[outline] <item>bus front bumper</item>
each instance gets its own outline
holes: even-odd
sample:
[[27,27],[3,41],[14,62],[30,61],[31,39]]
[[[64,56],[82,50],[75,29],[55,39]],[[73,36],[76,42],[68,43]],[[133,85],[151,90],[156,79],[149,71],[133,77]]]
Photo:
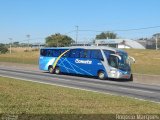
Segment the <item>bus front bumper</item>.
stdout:
[[116,71],[114,72],[110,72],[109,78],[122,79],[130,79],[131,77],[131,73],[130,72]]

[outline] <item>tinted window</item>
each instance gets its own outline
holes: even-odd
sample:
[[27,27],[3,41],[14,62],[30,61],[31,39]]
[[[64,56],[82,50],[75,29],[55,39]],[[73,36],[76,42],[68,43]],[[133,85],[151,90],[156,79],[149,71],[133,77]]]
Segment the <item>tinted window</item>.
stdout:
[[69,57],[70,52],[69,51],[65,53],[62,57]]
[[82,50],[76,49],[72,49],[74,50],[70,50],[70,57],[73,58],[79,58],[80,56],[80,51]]
[[100,50],[91,50],[91,53],[90,58],[95,59],[103,59],[102,54]]
[[61,49],[60,52],[61,54],[65,52],[67,50],[65,49]]
[[53,49],[53,54],[52,55],[53,57],[57,57],[61,54],[61,50],[59,50],[55,49],[54,51]]
[[115,56],[110,55],[108,61],[109,65],[115,68],[118,68],[118,58]]
[[41,49],[40,54],[41,56],[52,57],[57,57],[61,55],[61,54],[67,50],[68,49]]
[[59,55],[60,55],[66,51],[65,49],[59,49]]
[[108,61],[110,54],[115,54],[115,52],[113,51],[107,50],[103,50],[105,55]]
[[80,58],[90,58],[90,51],[89,50],[81,49],[80,54]]
[[47,55],[47,51],[45,49],[41,49],[40,54],[42,56],[46,56]]
[[47,51],[47,55],[48,57],[52,57],[52,54],[53,50],[45,50]]

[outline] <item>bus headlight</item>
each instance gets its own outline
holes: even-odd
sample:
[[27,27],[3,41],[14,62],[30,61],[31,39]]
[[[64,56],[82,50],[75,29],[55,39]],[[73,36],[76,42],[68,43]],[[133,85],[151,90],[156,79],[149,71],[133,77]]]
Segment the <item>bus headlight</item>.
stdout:
[[111,69],[110,72],[111,77],[116,78],[118,73],[119,72],[115,69]]
[[122,73],[119,71],[117,71],[117,76],[118,78],[122,76]]
[[117,71],[113,69],[111,70],[110,71],[111,74],[116,74],[117,72]]
[[122,75],[123,74],[119,71],[115,69],[111,69],[113,70],[110,70],[110,73],[112,77],[116,78],[120,78]]

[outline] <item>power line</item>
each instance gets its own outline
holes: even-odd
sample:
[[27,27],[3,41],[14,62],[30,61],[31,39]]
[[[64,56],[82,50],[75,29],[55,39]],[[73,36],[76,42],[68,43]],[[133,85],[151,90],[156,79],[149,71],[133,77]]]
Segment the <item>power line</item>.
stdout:
[[77,30],[74,30],[70,31],[66,33],[65,34],[65,35],[68,34],[75,32]]
[[113,30],[116,31],[135,31],[140,30],[149,29],[160,28],[160,26],[152,26],[150,27],[138,28],[132,29],[120,30]]
[[[30,41],[39,40],[46,39],[44,38],[32,38],[34,39],[29,39]],[[25,43],[23,42],[27,43],[28,41],[28,39],[25,39],[23,40],[16,41],[16,42]]]
[[126,29],[121,29],[109,30],[105,31],[104,29],[104,31],[90,30],[80,30],[78,31],[83,31],[86,32],[84,31],[93,32],[114,32],[127,31],[125,32],[130,31],[135,31],[149,29],[160,28],[160,26],[153,26],[149,27],[146,27],[140,28]]
[[[84,31],[88,32],[86,31],[91,32],[122,32],[120,31],[124,32],[122,31],[126,32],[131,31],[136,31],[150,29],[160,28],[160,25],[155,26],[146,27],[138,28],[126,29],[122,29],[108,30],[102,30],[104,31],[100,30],[94,30],[90,29],[86,30],[88,29],[85,30],[81,29],[83,30],[79,29],[78,28],[78,32],[86,32]],[[35,40],[40,40],[41,39],[41,40],[46,38],[44,37],[42,38],[43,37],[39,38],[30,39],[29,36],[28,34],[28,39],[26,39],[18,41],[19,42],[23,42],[21,43],[25,42],[29,42],[29,39],[30,41]],[[66,35],[74,32],[77,32],[77,28],[76,30],[73,30],[65,33]],[[13,44],[13,41],[12,42]]]

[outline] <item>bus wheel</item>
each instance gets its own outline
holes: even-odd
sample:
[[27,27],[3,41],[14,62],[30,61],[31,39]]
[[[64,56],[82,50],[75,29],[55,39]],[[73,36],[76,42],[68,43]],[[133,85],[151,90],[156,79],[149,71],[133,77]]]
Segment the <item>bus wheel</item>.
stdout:
[[129,79],[129,81],[133,81],[133,75],[132,73]]
[[105,78],[105,74],[104,71],[99,71],[98,74],[98,78],[102,80],[106,79]]
[[54,71],[52,66],[48,66],[50,67],[48,69],[49,73],[53,74]]
[[57,67],[55,69],[55,74],[60,74],[60,69],[61,68]]

